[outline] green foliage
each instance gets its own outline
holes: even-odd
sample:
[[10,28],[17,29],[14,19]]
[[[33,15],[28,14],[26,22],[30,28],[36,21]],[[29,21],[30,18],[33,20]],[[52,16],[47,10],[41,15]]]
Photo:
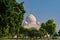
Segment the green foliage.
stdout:
[[19,33],[22,23],[25,11],[24,8],[23,3],[25,2],[17,3],[16,0],[0,0],[0,29],[2,36],[4,34],[5,35],[9,34],[13,35],[14,33],[14,35],[17,34],[15,35],[19,34]]
[[57,34],[56,33],[56,23],[55,25],[54,20],[49,20],[45,23],[42,23],[41,26],[41,28],[45,29],[48,33],[48,34],[53,35]]
[[53,35],[56,33],[56,23],[55,25],[54,20],[48,20],[46,23],[46,29],[48,32],[48,34]]
[[39,33],[40,37],[43,37],[48,34],[46,30],[42,28],[39,29],[40,35]]
[[22,36],[28,36],[28,34],[30,30],[23,27],[21,27],[20,32],[22,34],[24,35]]
[[46,29],[46,23],[42,23],[41,26],[41,28]]
[[33,28],[30,28],[29,31],[28,35],[29,37],[33,37],[37,35],[36,34],[37,30]]
[[22,28],[20,32],[23,34],[25,35],[23,36],[28,36],[32,38],[33,37],[44,37],[47,33],[47,31],[46,30],[42,28],[38,30],[34,29],[35,28],[25,29],[27,28]]

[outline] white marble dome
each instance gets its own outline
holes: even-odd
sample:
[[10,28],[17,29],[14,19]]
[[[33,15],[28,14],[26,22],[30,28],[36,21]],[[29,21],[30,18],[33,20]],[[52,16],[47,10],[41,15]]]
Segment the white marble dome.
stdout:
[[29,14],[26,19],[27,22],[31,23],[32,22],[36,22],[36,17],[34,15],[30,14]]
[[30,14],[29,14],[23,24],[24,27],[27,28],[33,28],[38,29],[42,26],[40,26],[40,22],[38,22],[36,21],[36,17],[34,15]]

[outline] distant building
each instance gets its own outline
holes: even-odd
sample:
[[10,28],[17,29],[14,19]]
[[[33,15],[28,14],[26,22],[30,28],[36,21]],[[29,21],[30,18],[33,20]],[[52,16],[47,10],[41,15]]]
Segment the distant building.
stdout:
[[29,14],[26,19],[23,23],[24,28],[29,28],[27,29],[32,28],[38,29],[42,26],[40,26],[40,22],[38,22],[36,21],[36,17],[31,14]]

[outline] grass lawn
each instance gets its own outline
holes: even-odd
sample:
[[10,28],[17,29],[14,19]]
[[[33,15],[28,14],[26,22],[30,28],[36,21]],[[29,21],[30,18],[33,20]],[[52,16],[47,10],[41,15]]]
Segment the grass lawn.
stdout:
[[[22,39],[18,39],[18,40],[60,40],[60,39],[42,39],[30,38],[20,38]],[[0,40],[17,40],[17,39],[11,39],[4,38],[0,38]]]

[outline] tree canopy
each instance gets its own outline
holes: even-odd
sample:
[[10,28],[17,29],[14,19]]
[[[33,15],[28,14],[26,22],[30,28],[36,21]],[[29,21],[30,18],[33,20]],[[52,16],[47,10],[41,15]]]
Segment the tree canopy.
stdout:
[[51,19],[49,20],[45,23],[43,23],[41,24],[41,28],[45,29],[48,33],[48,34],[53,35],[57,34],[56,33],[56,25],[54,21],[54,20]]
[[[21,27],[24,16],[25,10],[23,4],[25,2],[17,3],[16,0],[0,0],[0,33],[6,35],[7,34],[19,34],[20,28]],[[13,32],[14,32],[15,33],[13,33]]]

